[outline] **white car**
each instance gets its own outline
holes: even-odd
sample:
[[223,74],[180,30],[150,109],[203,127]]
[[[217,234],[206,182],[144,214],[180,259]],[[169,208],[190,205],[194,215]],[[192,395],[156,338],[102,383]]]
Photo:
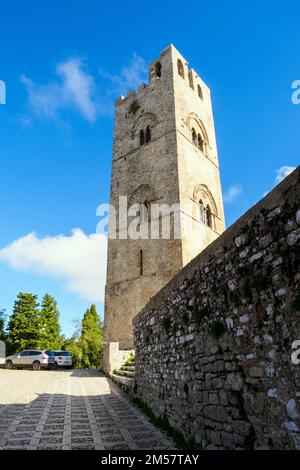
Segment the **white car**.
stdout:
[[35,370],[40,370],[43,368],[49,368],[49,358],[45,351],[41,350],[26,350],[13,355],[5,357],[5,363],[6,369],[19,368],[27,368],[29,367]]
[[64,368],[62,367],[68,368],[72,368],[73,364],[72,362],[72,358],[71,354],[67,351],[63,350],[58,351],[54,350],[47,350],[46,352],[49,357],[49,367],[56,368]]

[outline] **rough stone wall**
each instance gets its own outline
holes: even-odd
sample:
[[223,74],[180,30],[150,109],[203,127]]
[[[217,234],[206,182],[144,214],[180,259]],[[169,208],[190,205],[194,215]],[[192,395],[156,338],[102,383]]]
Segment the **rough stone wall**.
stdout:
[[226,231],[189,264],[163,289],[157,294],[134,320],[134,330],[136,357],[136,386],[138,396],[151,407],[155,414],[164,418],[187,439],[195,439],[198,446],[204,449],[225,449],[248,448],[300,449],[300,365],[291,364],[292,342],[300,339],[300,274],[299,270],[300,248],[300,167]]

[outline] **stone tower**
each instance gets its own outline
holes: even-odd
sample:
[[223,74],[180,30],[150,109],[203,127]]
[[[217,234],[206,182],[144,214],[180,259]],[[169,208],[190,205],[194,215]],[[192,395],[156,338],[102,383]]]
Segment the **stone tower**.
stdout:
[[[185,265],[225,230],[222,196],[210,90],[193,69],[188,70],[188,63],[171,44],[160,55],[158,59],[149,64],[149,84],[140,86],[137,93],[133,91],[116,102],[110,204],[116,209],[117,221],[119,214],[119,196],[128,196],[128,205],[141,204],[150,211],[153,204],[167,204],[179,208],[171,218],[171,239],[165,239],[135,239],[125,238],[122,231],[127,223],[117,226],[115,239],[111,237],[115,224],[110,217],[109,230],[107,280],[105,300],[105,318],[104,369],[109,370],[117,368],[133,345],[132,332],[132,319],[159,290]],[[152,216],[144,217],[141,211],[141,226],[150,227]],[[161,214],[158,218],[162,224],[166,216]],[[192,235],[186,231],[187,227],[193,227]],[[175,219],[178,234],[174,236]]]

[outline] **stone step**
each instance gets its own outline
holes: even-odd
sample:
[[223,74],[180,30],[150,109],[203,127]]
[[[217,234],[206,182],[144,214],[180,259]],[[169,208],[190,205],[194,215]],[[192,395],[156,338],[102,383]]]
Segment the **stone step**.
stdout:
[[118,373],[114,373],[110,375],[113,380],[119,384],[124,386],[127,388],[134,388],[135,381],[134,378],[127,377],[116,374]]
[[125,365],[121,367],[121,370],[133,371],[133,372],[135,371],[135,367],[134,365],[130,365],[130,366]]
[[133,371],[124,370],[120,369],[115,372],[116,375],[126,376],[127,377],[133,377],[135,376],[135,372]]

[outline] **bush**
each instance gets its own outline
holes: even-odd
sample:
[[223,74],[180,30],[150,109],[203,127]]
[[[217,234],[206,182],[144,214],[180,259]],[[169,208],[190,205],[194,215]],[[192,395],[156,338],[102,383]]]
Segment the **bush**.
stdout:
[[226,330],[225,326],[223,322],[219,320],[215,320],[210,323],[209,330],[210,335],[214,337],[214,338],[218,338],[224,334]]

